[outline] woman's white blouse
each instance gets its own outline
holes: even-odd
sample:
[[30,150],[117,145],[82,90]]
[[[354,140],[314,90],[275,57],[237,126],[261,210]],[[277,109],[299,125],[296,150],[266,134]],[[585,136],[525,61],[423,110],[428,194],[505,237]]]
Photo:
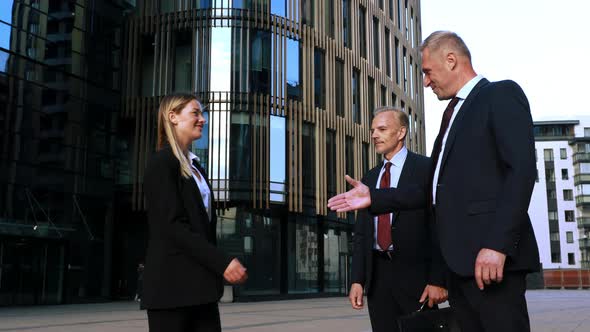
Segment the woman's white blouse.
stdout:
[[[211,210],[212,206],[211,201],[211,192],[202,173],[191,163],[191,167],[199,173],[200,177],[198,177],[192,172],[192,176],[198,186],[198,187],[210,221],[211,221]],[[189,151],[189,158],[192,162],[192,160],[196,160],[196,162],[200,162],[199,157]]]

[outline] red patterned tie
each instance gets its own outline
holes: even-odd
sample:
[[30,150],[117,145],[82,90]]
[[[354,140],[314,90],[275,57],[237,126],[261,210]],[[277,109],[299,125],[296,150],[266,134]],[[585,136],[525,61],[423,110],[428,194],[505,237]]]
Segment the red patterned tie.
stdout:
[[[379,246],[383,251],[387,251],[392,243],[391,236],[391,225],[390,214],[389,213],[385,214],[378,215],[378,220],[377,241]],[[392,165],[391,161],[385,164],[385,170],[381,178],[379,188],[390,188],[390,169]]]
[[[448,128],[455,107],[460,100],[457,96],[451,99],[451,100],[444,111],[439,132],[435,141],[433,149],[431,156],[432,165],[431,174],[431,181],[435,182],[433,178],[441,151],[442,147],[442,141],[445,134]],[[428,193],[428,200],[429,206],[432,206],[432,193]],[[432,188],[432,185],[429,187]]]

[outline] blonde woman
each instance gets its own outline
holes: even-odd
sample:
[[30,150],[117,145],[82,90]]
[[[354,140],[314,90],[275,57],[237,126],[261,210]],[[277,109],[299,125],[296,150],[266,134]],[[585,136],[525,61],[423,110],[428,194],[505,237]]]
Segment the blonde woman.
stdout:
[[147,252],[144,276],[144,292],[141,304],[147,311],[150,332],[221,331],[218,303],[223,291],[222,277],[232,284],[243,283],[247,278],[246,270],[236,258],[230,258],[216,247],[216,216],[213,207],[213,194],[204,170],[198,163],[198,158],[189,149],[193,141],[201,138],[205,121],[201,104],[192,94],[174,94],[163,98],[159,107],[157,151],[148,164],[144,179],[146,202],[149,227],[149,244]]

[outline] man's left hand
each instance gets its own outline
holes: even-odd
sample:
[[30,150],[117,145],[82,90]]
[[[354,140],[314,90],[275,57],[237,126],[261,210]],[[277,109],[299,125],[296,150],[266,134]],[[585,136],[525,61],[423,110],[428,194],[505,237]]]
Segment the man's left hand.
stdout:
[[485,285],[490,285],[492,281],[500,283],[503,279],[503,271],[506,255],[500,252],[490,249],[484,248],[480,250],[476,259],[475,268],[475,278],[479,289],[483,290]]
[[332,211],[345,212],[357,210],[369,207],[371,204],[370,192],[369,187],[364,184],[360,181],[354,179],[347,175],[346,174],[345,180],[354,188],[346,192],[339,194],[329,199],[328,206]]
[[448,291],[444,288],[438,286],[432,285],[427,285],[424,290],[420,299],[419,302],[422,303],[428,299],[428,306],[433,308],[433,305],[441,303],[447,300],[448,296]]

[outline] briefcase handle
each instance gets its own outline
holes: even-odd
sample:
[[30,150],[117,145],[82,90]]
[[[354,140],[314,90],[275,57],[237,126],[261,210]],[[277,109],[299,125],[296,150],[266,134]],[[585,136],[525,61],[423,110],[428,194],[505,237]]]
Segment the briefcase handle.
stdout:
[[[427,307],[428,300],[428,296],[423,303],[422,303],[420,307],[416,312],[417,313],[423,312],[427,310],[431,310],[434,308]],[[437,307],[437,309],[441,309],[439,308]]]
[[422,312],[424,311],[426,306],[428,302],[428,296],[421,305],[419,309],[415,312]]

